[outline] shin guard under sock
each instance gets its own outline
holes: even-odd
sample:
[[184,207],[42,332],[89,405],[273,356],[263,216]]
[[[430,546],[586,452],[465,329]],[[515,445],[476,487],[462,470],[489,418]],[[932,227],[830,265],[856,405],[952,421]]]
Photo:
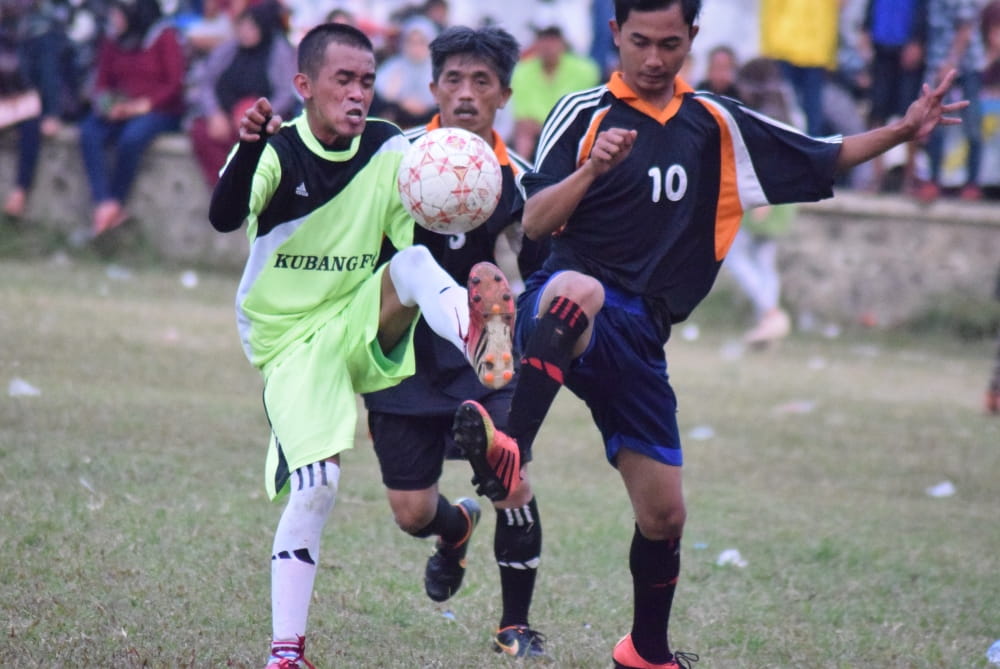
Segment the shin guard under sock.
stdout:
[[522,360],[517,387],[513,395],[507,433],[516,440],[523,453],[529,450],[570,366],[574,346],[589,324],[589,319],[580,306],[567,298],[556,296],[546,313],[541,316],[534,332],[527,342]]

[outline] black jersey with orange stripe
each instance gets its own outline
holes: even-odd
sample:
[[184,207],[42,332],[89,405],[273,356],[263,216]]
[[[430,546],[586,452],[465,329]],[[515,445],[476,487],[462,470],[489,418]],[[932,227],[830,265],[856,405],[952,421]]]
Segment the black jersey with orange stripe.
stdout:
[[647,299],[664,327],[685,319],[711,288],[745,210],[767,204],[812,201],[830,197],[841,137],[811,138],[790,127],[745,108],[736,100],[695,91],[677,78],[674,99],[661,111],[643,102],[616,72],[606,85],[564,96],[551,111],[540,136],[535,169],[521,176],[520,185],[526,197],[564,179],[585,161],[599,131],[614,127],[637,130],[637,139],[627,159],[595,181],[563,227],[553,238],[545,270],[575,269],[586,273],[615,288]]

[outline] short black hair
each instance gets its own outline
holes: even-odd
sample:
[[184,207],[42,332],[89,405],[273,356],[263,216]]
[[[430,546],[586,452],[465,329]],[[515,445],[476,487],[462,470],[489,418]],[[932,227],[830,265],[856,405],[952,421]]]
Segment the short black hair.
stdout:
[[651,11],[668,8],[676,4],[680,4],[685,22],[688,26],[693,26],[701,10],[702,0],[614,0],[616,22],[620,26],[627,20],[631,11]]
[[429,45],[431,54],[433,81],[437,81],[441,75],[446,61],[449,57],[457,55],[467,55],[480,59],[490,65],[505,88],[510,86],[512,72],[520,56],[520,47],[516,39],[504,29],[494,26],[475,29],[463,26],[454,26],[446,29],[437,36]]
[[323,64],[327,47],[331,43],[338,43],[374,53],[374,47],[369,38],[360,30],[350,25],[339,23],[322,23],[311,29],[302,39],[298,48],[298,70],[310,77],[316,77]]

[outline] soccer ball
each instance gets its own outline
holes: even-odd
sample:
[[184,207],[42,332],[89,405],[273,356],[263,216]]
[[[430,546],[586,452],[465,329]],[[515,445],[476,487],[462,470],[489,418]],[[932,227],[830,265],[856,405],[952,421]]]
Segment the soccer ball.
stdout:
[[491,147],[479,136],[460,128],[450,127],[431,130],[412,144],[402,159],[398,172],[397,183],[403,205],[418,224],[427,229],[442,234],[457,234],[470,231],[485,222],[493,213],[500,200],[502,187],[501,167]]

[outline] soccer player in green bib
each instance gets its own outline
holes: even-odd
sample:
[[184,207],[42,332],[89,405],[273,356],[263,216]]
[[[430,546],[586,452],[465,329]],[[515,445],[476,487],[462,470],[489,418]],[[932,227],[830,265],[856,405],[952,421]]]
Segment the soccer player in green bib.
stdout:
[[[292,82],[304,102],[304,113],[284,125],[262,97],[241,120],[240,143],[222,173],[212,197],[209,218],[215,229],[228,233],[247,223],[250,251],[236,298],[239,333],[246,356],[263,375],[265,409],[271,428],[264,480],[270,499],[289,498],[276,530],[271,560],[273,634],[268,669],[311,667],[304,654],[307,619],[323,526],[334,505],[340,473],[340,453],[352,447],[357,423],[356,394],[388,388],[414,373],[413,331],[419,314],[436,334],[463,351],[483,383],[499,388],[510,378],[513,298],[501,270],[485,262],[472,268],[468,292],[437,264],[425,246],[412,245],[414,223],[398,199],[396,170],[409,143],[394,124],[367,117],[374,91],[375,61],[372,44],[362,32],[343,24],[323,24],[308,32],[299,44],[298,71]],[[387,264],[377,263],[385,237],[399,250]]]

